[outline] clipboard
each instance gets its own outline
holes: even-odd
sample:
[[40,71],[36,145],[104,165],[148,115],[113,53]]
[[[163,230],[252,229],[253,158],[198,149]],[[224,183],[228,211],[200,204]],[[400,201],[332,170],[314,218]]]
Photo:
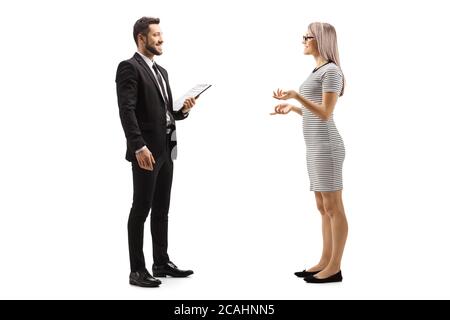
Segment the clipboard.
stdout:
[[194,97],[196,99],[204,92],[212,86],[211,84],[199,84],[193,87],[182,96],[174,102],[174,110],[180,110],[186,98],[190,97]]
[[204,92],[212,86],[213,85],[205,85],[204,89],[200,92],[194,97],[196,99]]

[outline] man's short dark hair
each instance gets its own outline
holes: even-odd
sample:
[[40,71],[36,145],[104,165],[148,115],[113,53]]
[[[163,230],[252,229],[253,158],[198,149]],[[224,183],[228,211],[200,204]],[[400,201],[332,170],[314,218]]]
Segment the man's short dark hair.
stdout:
[[150,24],[157,24],[161,23],[159,18],[149,17],[143,17],[139,19],[138,19],[134,25],[133,32],[133,36],[137,46],[138,42],[138,35],[141,34],[147,36],[148,32],[149,32]]

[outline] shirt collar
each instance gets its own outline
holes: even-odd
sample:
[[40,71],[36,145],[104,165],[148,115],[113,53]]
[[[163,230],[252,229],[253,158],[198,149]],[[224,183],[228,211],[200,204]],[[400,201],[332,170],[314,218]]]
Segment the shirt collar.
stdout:
[[155,61],[151,59],[144,55],[138,51],[137,52],[149,66],[152,70],[152,68],[155,62],[153,62]]

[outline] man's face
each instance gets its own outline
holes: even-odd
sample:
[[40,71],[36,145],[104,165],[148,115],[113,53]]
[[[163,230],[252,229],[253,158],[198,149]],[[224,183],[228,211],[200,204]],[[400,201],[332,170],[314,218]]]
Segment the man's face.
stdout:
[[147,50],[154,55],[160,55],[163,53],[162,50],[162,46],[163,42],[162,33],[158,24],[150,24],[149,29],[147,36],[141,35],[143,39],[145,46],[146,50]]

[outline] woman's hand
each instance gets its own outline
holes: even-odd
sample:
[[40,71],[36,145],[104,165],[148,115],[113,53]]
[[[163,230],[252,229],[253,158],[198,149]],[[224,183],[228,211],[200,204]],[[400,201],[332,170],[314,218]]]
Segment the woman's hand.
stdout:
[[290,112],[294,106],[287,104],[280,104],[276,106],[274,112],[272,113],[269,114],[271,115],[282,114],[286,114]]
[[280,89],[277,89],[276,93],[274,90],[273,94],[273,98],[280,100],[286,100],[295,98],[297,96],[297,92],[294,90],[284,91]]

